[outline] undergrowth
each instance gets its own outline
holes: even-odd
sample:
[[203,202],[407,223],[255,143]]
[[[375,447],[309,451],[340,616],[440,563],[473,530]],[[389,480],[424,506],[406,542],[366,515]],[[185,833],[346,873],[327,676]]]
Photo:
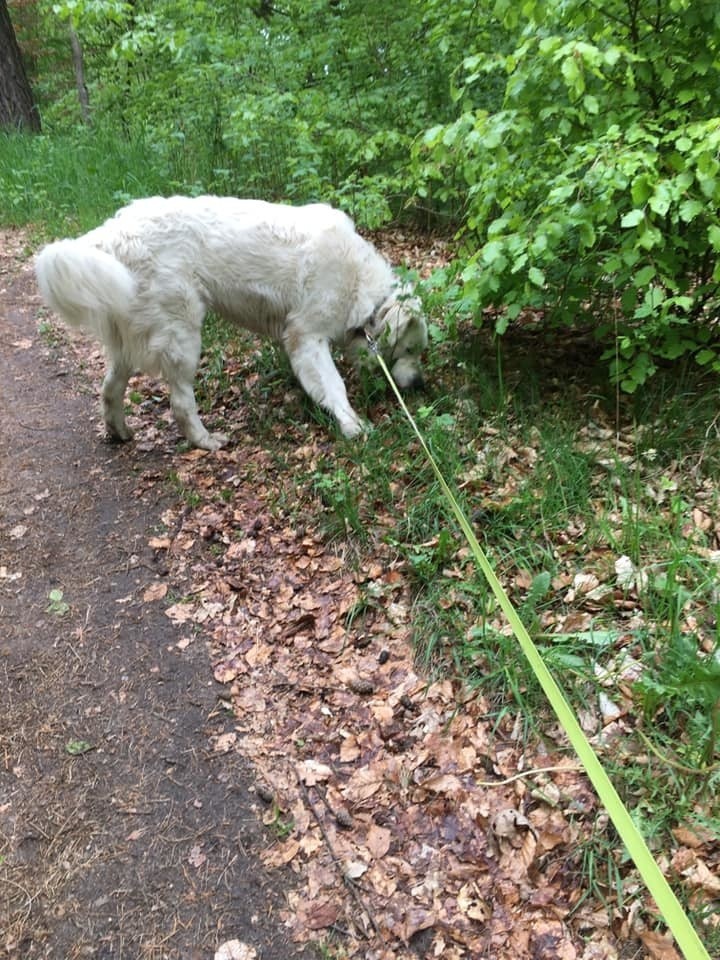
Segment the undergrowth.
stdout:
[[[674,848],[673,830],[680,826],[719,834],[720,822],[713,799],[720,782],[720,596],[717,589],[720,531],[716,525],[720,452],[714,385],[688,369],[658,377],[638,398],[620,397],[598,387],[592,363],[566,367],[562,343],[516,357],[496,355],[490,342],[472,350],[441,347],[429,395],[409,401],[414,415],[545,660],[594,739],[618,789],[656,853]],[[361,444],[338,444],[336,452],[317,464],[312,482],[328,537],[343,538],[366,552],[380,536],[403,564],[413,586],[413,628],[418,662],[432,675],[458,674],[484,695],[499,720],[509,710],[522,712],[526,734],[542,735],[555,721],[542,693],[457,530],[440,489],[408,425],[374,382],[359,402],[382,410],[378,423]],[[610,905],[622,896],[619,878],[629,869],[624,856],[601,830],[577,851],[577,869],[592,892]],[[694,921],[702,922],[701,908],[687,904]],[[703,927],[711,951],[718,935]]]

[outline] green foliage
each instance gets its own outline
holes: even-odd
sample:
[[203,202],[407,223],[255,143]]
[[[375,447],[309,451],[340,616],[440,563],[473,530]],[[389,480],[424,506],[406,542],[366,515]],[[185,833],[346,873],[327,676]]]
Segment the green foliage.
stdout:
[[655,723],[662,723],[672,737],[675,748],[684,741],[692,762],[707,765],[713,762],[720,739],[720,661],[717,656],[698,658],[696,639],[677,633],[663,652],[662,657],[654,662],[651,669],[636,685],[647,718]]
[[[46,0],[43,19],[44,51],[35,64],[35,84],[46,129],[65,129],[78,115],[71,63],[60,55],[69,22],[82,42],[94,124],[104,126],[109,120],[119,138],[151,142],[176,161],[170,179],[177,187],[299,201],[321,198],[340,205],[369,227],[382,223],[401,210],[408,193],[401,176],[413,137],[433,120],[451,118],[452,108],[445,57],[456,63],[462,54],[464,37],[450,41],[439,4],[396,4],[289,0],[281,9],[227,1],[212,4],[202,0],[140,0],[136,4],[115,0]],[[452,20],[471,26],[473,4],[464,0]],[[61,79],[50,86],[43,70],[53,66]],[[419,43],[424,57],[416,57]]]
[[64,592],[60,589],[56,588],[51,590],[48,595],[48,601],[47,611],[53,615],[60,617],[64,616],[69,610],[69,605],[64,599]]
[[[502,0],[493,6],[507,39],[493,46],[484,35],[453,78],[459,114],[453,122],[430,127],[414,148],[415,171],[421,191],[446,203],[464,199],[464,252],[453,280],[459,285],[464,308],[479,320],[482,309],[494,305],[496,332],[501,333],[526,310],[543,311],[548,318],[568,326],[591,310],[599,336],[614,343],[607,357],[624,390],[632,391],[653,373],[658,363],[692,353],[699,363],[720,369],[720,361],[709,323],[720,305],[720,218],[720,119],[717,114],[719,12],[710,4],[688,0],[608,0],[590,7],[580,0],[532,2],[518,6]],[[492,96],[499,77],[505,85],[499,109]]]
[[325,530],[330,537],[345,537],[352,533],[362,539],[366,535],[365,526],[361,516],[358,496],[350,477],[344,469],[337,468],[330,472],[317,474],[314,483],[314,491],[319,497],[326,509]]
[[0,217],[7,223],[41,223],[46,233],[62,233],[92,228],[132,197],[163,192],[181,186],[174,176],[174,155],[166,147],[141,138],[130,141],[118,137],[112,129],[99,127],[94,129],[75,128],[69,132],[31,136],[0,133]]

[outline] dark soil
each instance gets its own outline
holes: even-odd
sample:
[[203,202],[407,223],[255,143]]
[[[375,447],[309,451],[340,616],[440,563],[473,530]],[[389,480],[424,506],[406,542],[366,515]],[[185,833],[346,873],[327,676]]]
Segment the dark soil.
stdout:
[[[183,632],[164,615],[162,604],[142,602],[145,591],[169,578],[149,541],[160,520],[173,460],[166,450],[106,445],[93,427],[97,400],[72,365],[64,369],[37,323],[39,302],[19,234],[0,233],[0,957],[66,960],[82,957],[140,960],[212,958],[222,943],[236,939],[249,948],[245,955],[270,960],[309,955],[290,944],[280,914],[291,875],[267,872],[256,857],[269,841],[260,820],[262,803],[253,791],[253,770],[238,754],[214,752],[210,741],[234,725],[211,671],[204,641],[189,630]],[[154,471],[160,482],[138,489],[137,475]],[[169,583],[169,596],[183,585]]]

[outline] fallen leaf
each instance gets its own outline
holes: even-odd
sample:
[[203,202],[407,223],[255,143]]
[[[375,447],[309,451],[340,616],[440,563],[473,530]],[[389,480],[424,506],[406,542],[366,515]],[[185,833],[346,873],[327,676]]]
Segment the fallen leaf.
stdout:
[[672,940],[659,933],[652,931],[646,931],[640,934],[640,939],[649,952],[649,957],[652,960],[680,960],[680,956],[674,946]]
[[187,603],[178,603],[166,608],[164,612],[167,617],[176,623],[185,623],[194,620],[196,611],[194,605]]
[[627,555],[623,555],[615,561],[616,584],[619,588],[625,591],[640,590],[647,586],[648,578],[647,574],[643,571],[639,569]]
[[194,845],[191,849],[187,859],[190,865],[196,868],[203,866],[207,860],[207,856],[203,853],[200,845]]
[[236,939],[224,942],[217,950],[214,955],[214,960],[256,960],[257,956],[256,949],[241,941]]
[[374,858],[377,859],[383,858],[389,850],[392,838],[392,833],[390,830],[372,823],[365,840],[365,845]]
[[368,864],[367,864],[360,860],[349,860],[343,866],[343,870],[344,874],[348,879],[355,880],[363,876],[368,871]]
[[237,741],[237,733],[232,731],[219,735],[213,742],[213,752],[221,754],[226,753],[230,751]]
[[143,594],[143,602],[150,602],[162,599],[165,597],[168,591],[168,585],[166,582],[156,581],[145,590]]
[[333,770],[328,766],[311,759],[300,762],[297,766],[297,771],[299,779],[308,786],[313,786],[320,782],[328,780],[332,776]]
[[148,540],[148,544],[152,549],[161,550],[167,550],[171,547],[172,543],[171,539],[166,536],[164,537],[152,537]]
[[340,915],[340,907],[338,902],[324,899],[301,903],[298,912],[299,925],[303,925],[310,930],[317,930],[329,927],[336,923]]
[[359,802],[368,799],[376,793],[383,784],[385,778],[383,768],[365,767],[358,770],[353,774],[343,790],[344,795],[350,802]]

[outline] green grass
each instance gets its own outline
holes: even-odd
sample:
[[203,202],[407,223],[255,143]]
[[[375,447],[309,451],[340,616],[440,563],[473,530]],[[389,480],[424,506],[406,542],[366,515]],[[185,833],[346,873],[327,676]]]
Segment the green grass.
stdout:
[[150,145],[126,142],[101,128],[69,134],[37,135],[0,134],[0,220],[6,224],[21,225],[42,223],[44,232],[49,235],[68,232],[80,232],[96,225],[132,197],[158,192],[161,186],[161,171]]
[[156,194],[217,192],[226,193],[228,185],[223,171],[214,169],[211,153],[202,143],[188,145],[176,140],[159,141],[155,136],[129,140],[116,128],[97,125],[35,135],[0,132],[0,223],[13,226],[38,225],[45,237],[83,232],[97,225],[132,199]]

